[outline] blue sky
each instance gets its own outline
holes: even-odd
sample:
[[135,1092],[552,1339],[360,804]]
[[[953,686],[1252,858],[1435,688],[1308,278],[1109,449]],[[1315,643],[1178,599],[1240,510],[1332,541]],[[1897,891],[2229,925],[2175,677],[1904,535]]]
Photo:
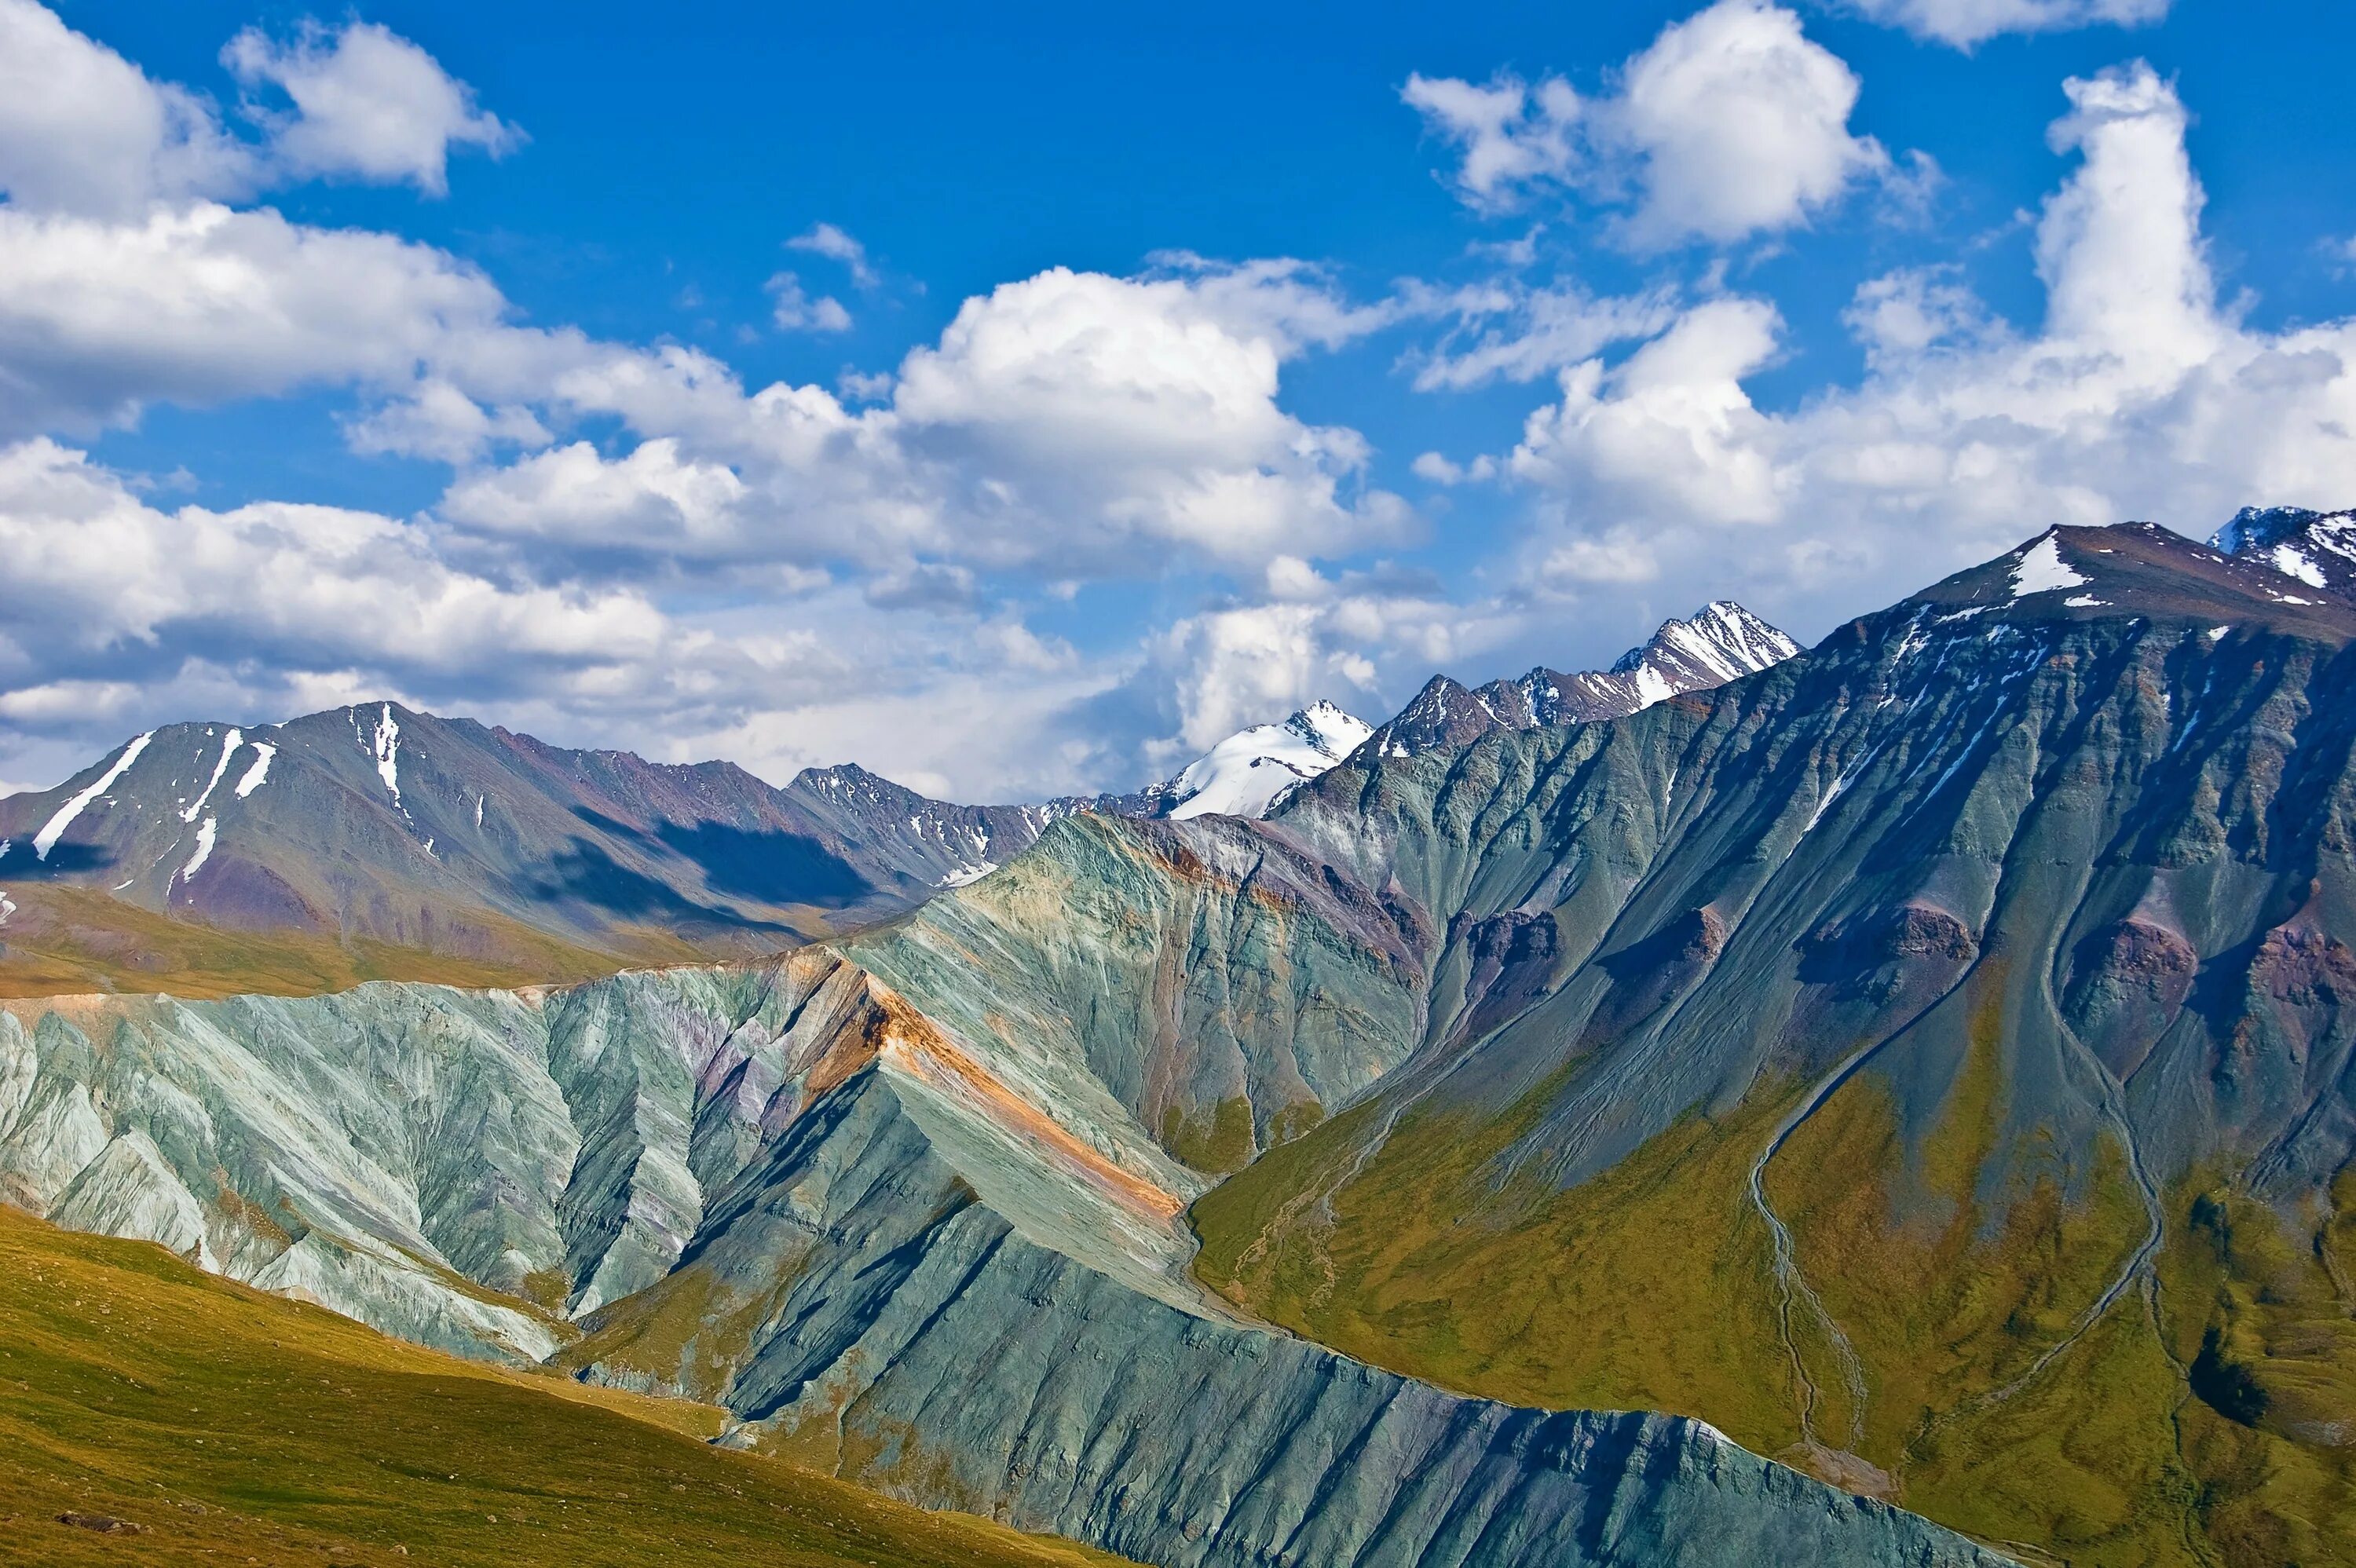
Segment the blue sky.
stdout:
[[1191,7],[1182,23],[1076,6],[859,14],[709,5],[663,18],[601,6],[0,4],[0,784],[50,784],[125,733],[179,718],[257,721],[379,695],[670,760],[728,755],[771,777],[847,758],[966,799],[1130,784],[1169,771],[1223,732],[1323,696],[1379,719],[1438,668],[1467,677],[1598,663],[1710,597],[1739,598],[1805,639],[2055,522],[2146,517],[2203,534],[2242,503],[2356,503],[2356,159],[2336,77],[2356,30],[2343,6],[2117,0],[1875,0],[1783,6]]

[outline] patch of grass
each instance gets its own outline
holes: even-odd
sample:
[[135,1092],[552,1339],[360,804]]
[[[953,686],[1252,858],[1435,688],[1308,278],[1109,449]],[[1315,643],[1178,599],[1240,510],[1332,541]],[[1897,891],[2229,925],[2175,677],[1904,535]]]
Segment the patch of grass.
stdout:
[[[385,1339],[346,1318],[201,1275],[155,1246],[68,1233],[0,1207],[0,1563],[55,1564],[231,1563],[479,1565],[870,1564],[1045,1568],[1117,1561],[1066,1542],[1029,1537],[965,1516],[926,1513],[769,1459],[708,1447],[723,1419],[717,1410],[466,1362]],[[130,1520],[145,1533],[110,1536],[57,1521],[67,1511]]]
[[184,921],[121,901],[100,891],[51,884],[10,883],[7,891],[19,909],[0,930],[0,997],[33,997],[89,993],[168,994],[188,999],[211,999],[243,994],[301,996],[343,990],[370,980],[410,980],[476,988],[570,983],[606,976],[632,963],[691,961],[703,955],[682,942],[634,941],[625,955],[565,943],[515,922],[501,930],[498,958],[464,957],[361,938],[342,941],[316,933],[236,932]]
[[1225,1175],[1248,1165],[1255,1151],[1252,1105],[1249,1098],[1239,1095],[1220,1100],[1206,1116],[1199,1112],[1189,1115],[1175,1104],[1164,1108],[1161,1141],[1170,1153],[1189,1167],[1207,1174]]
[[[2136,1296],[2129,1295],[2034,1379],[2021,1382],[2043,1353],[2069,1339],[2148,1232],[2148,1218],[2119,1145],[2104,1140],[2081,1193],[2071,1197],[2043,1179],[1992,1213],[1975,1196],[1985,1163],[1997,1152],[1996,1042],[1975,1026],[1973,1045],[1915,1161],[1902,1148],[1896,1112],[1879,1078],[1862,1073],[1828,1098],[1785,1145],[1765,1172],[1767,1195],[1793,1233],[1799,1269],[1845,1333],[1868,1377],[1864,1409],[1831,1408],[1819,1420],[1839,1424],[1824,1440],[1846,1445],[1896,1479],[1896,1500],[1986,1541],[2032,1544],[2079,1563],[2182,1562],[2192,1486],[2177,1453],[2169,1415],[2182,1391]],[[1815,1353],[1809,1364],[1820,1385],[1838,1386],[1830,1359]]]
[[2343,1169],[2314,1212],[2285,1215],[2218,1180],[2190,1180],[2169,1196],[2170,1243],[2161,1256],[2161,1324],[2170,1351],[2190,1374],[2190,1393],[2176,1412],[2184,1456],[2199,1485],[2196,1515],[2230,1568],[2286,1563],[2356,1563],[2356,1297],[2350,1293],[2348,1207],[2356,1198],[2356,1169]]
[[754,1292],[740,1291],[701,1261],[678,1269],[652,1285],[599,1309],[585,1320],[586,1334],[551,1359],[552,1367],[567,1372],[593,1365],[643,1375],[650,1387],[672,1388],[690,1399],[716,1401],[723,1396],[755,1333],[793,1285],[792,1272],[785,1270]]
[[1437,1113],[1405,1118],[1364,1172],[1344,1184],[1375,1107],[1362,1104],[1269,1153],[1194,1204],[1201,1276],[1250,1309],[1355,1356],[1472,1393],[1548,1407],[1648,1408],[1707,1417],[1750,1447],[1772,1454],[1799,1441],[1796,1403],[1777,1333],[1769,1235],[1746,1197],[1749,1162],[1772,1128],[1776,1106],[1748,1104],[1725,1122],[1692,1115],[1604,1174],[1567,1192],[1550,1191],[1530,1176],[1496,1183],[1494,1157],[1522,1136],[1559,1092],[1558,1081],[1537,1088],[1515,1110],[1488,1120]]

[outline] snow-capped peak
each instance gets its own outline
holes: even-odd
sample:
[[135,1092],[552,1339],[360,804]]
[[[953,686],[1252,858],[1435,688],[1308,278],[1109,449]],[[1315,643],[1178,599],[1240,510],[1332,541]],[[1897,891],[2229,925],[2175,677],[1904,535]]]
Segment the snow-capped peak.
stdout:
[[1278,723],[1253,726],[1223,740],[1154,793],[1176,803],[1166,814],[1175,819],[1212,814],[1264,817],[1280,797],[1300,783],[1319,776],[1344,759],[1372,733],[1372,727],[1329,701],[1320,701]]
[[[1705,689],[1762,670],[1796,655],[1799,646],[1787,635],[1733,601],[1719,600],[1707,604],[1688,619],[1665,621],[1647,643],[1627,652],[1612,668],[1611,674],[1627,677],[1626,711],[1633,711],[1685,691]],[[1533,713],[1546,714],[1547,706],[1533,701]],[[1532,672],[1526,682],[1545,672]]]
[[2307,585],[2346,596],[2356,590],[2356,511],[2320,512],[2299,507],[2246,507],[2210,539],[2211,546],[2224,553],[2258,563]]

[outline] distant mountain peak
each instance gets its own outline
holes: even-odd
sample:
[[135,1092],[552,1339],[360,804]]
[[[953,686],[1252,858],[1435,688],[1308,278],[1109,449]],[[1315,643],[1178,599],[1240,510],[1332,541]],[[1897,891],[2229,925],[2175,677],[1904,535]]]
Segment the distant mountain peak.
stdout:
[[2210,539],[2211,547],[2229,556],[2260,562],[2310,587],[2325,590],[2341,597],[2356,598],[2356,510],[2324,512],[2298,507],[2244,507]]
[[1183,818],[1213,814],[1253,817],[1264,816],[1290,789],[1334,766],[1367,739],[1373,728],[1331,701],[1322,699],[1278,722],[1251,726],[1223,740],[1170,780],[1143,792],[1148,815]]
[[0,884],[43,884],[41,900],[12,898],[11,946],[74,968],[93,942],[123,946],[122,935],[74,923],[165,918],[269,937],[356,939],[523,976],[691,955],[765,952],[905,912],[943,887],[971,881],[1020,851],[1070,805],[970,807],[935,801],[855,765],[809,772],[781,791],[732,763],[660,764],[619,751],[578,751],[380,699],[269,725],[174,724],[129,739],[57,787],[0,799]]
[[2344,641],[2356,560],[2325,548],[2335,528],[2318,533],[2309,524],[2332,521],[2329,514],[2306,514],[2303,519],[2277,518],[2219,531],[2218,543],[2203,544],[2153,522],[2128,522],[2104,527],[2062,525],[2047,529],[2001,555],[1956,573],[1866,621],[1933,613],[1931,624],[1978,635],[2002,623],[2025,625],[2068,620],[2146,617],[2209,626],[2252,625]]
[[1404,756],[1436,748],[1461,746],[1494,730],[1521,730],[1622,717],[1681,693],[1710,688],[1779,663],[1800,651],[1793,638],[1731,600],[1718,600],[1706,604],[1689,618],[1666,620],[1647,642],[1627,651],[1606,671],[1567,673],[1541,667],[1512,680],[1500,679],[1472,689],[1444,676],[1435,676],[1408,705],[1376,732],[1382,755]]

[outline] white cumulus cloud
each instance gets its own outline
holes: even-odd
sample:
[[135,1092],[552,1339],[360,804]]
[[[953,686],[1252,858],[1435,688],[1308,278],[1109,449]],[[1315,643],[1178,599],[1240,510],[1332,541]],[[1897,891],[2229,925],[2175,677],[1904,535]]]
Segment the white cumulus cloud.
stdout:
[[18,208],[116,215],[134,212],[157,197],[243,193],[257,178],[255,151],[225,134],[210,104],[184,88],[155,82],[114,51],[70,29],[55,12],[31,0],[0,0],[0,187]]
[[772,299],[773,322],[781,329],[839,332],[850,330],[853,321],[846,308],[833,296],[810,296],[797,274],[787,270],[771,276],[766,286]]
[[2144,517],[2202,534],[2244,504],[2343,505],[2356,496],[2356,321],[2342,319],[2264,333],[2219,299],[2199,221],[2204,198],[2182,144],[2187,114],[2172,86],[2138,63],[2067,83],[2070,111],[2052,126],[2052,144],[2078,165],[2042,208],[2034,249],[2047,308],[2034,331],[2005,326],[1948,273],[1900,272],[1861,287],[1848,317],[1869,348],[1867,378],[1779,413],[1757,406],[1746,383],[1781,352],[1782,325],[1769,302],[1735,295],[1702,301],[1616,366],[1595,358],[1561,373],[1559,399],[1532,414],[1509,464],[1547,503],[1551,520],[1528,549],[1562,581],[1610,580],[1631,539],[1642,539],[1674,598],[1730,592],[1806,631],[1895,597],[2052,522],[2095,524]]
[[1892,177],[1920,183],[1925,166],[1900,177],[1880,144],[1847,128],[1861,86],[1847,63],[1806,37],[1796,13],[1764,0],[1720,0],[1693,16],[1671,25],[1620,69],[1614,91],[1584,100],[1557,78],[1532,86],[1507,73],[1483,86],[1453,79],[1410,78],[1402,97],[1463,152],[1456,183],[1468,202],[1489,209],[1513,205],[1546,185],[1563,186],[1622,208],[1621,238],[1642,250],[1694,240],[1720,245],[1803,224],[1862,182]]
[[353,21],[334,31],[309,25],[294,40],[281,44],[255,28],[241,32],[222,49],[222,61],[249,91],[270,87],[280,90],[294,105],[291,113],[257,106],[251,111],[270,133],[272,157],[295,176],[349,176],[379,183],[411,183],[430,196],[446,193],[449,149],[472,145],[498,158],[521,144],[521,132],[477,106],[472,89],[449,75],[429,53],[381,26]]
[[855,285],[863,289],[875,287],[879,281],[878,275],[869,261],[864,245],[840,227],[829,222],[819,222],[805,232],[787,240],[787,247],[828,258],[844,265]]

